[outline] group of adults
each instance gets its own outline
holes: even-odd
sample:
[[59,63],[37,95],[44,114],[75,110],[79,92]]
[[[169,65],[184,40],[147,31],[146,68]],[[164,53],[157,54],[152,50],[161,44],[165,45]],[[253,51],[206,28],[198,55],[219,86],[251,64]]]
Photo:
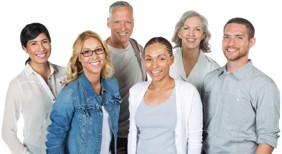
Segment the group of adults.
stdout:
[[[104,40],[95,32],[88,30],[79,34],[72,47],[72,54],[66,67],[59,66],[48,61],[51,51],[51,38],[47,28],[42,23],[29,23],[21,30],[20,39],[22,47],[29,57],[24,70],[10,82],[6,97],[2,128],[2,137],[12,153],[39,154],[98,154],[125,153],[134,154],[186,154],[243,153],[270,154],[277,145],[279,135],[280,93],[277,86],[273,80],[254,66],[248,56],[250,50],[256,42],[254,27],[250,21],[240,17],[232,18],[224,25],[223,32],[222,49],[227,61],[221,68],[216,61],[205,54],[211,51],[209,41],[211,36],[207,19],[196,11],[185,11],[176,24],[172,40],[174,46],[165,38],[160,36],[152,38],[143,46],[131,37],[134,27],[133,7],[127,1],[115,1],[109,8],[109,16],[107,20],[107,25],[112,34]],[[24,119],[23,142],[18,139],[18,120],[21,115]]]

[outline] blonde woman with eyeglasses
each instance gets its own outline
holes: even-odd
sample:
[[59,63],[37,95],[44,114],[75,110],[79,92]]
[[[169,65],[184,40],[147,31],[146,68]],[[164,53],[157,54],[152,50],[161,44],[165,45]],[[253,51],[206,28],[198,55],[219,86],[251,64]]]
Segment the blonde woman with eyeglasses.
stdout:
[[118,119],[120,104],[121,100],[117,81],[113,76],[113,67],[110,60],[110,52],[99,35],[91,31],[85,31],[79,35],[73,45],[73,52],[68,65],[69,70],[65,88],[63,89],[53,107],[50,117],[52,122],[48,129],[47,139],[46,143],[47,149],[47,153],[89,154],[98,153],[109,153],[109,150],[111,139],[113,139],[116,146],[118,126]]

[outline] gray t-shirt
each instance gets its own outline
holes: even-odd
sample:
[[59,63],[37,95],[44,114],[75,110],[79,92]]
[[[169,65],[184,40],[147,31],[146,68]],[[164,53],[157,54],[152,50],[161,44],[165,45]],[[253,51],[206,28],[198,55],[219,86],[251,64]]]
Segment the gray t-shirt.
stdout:
[[163,103],[159,105],[153,106],[146,105],[143,98],[142,102],[138,108],[135,117],[137,129],[138,129],[137,154],[176,154],[175,136],[176,118],[176,104],[175,89],[173,89],[171,96]]
[[131,44],[129,42],[129,46],[125,49],[121,49],[115,48],[109,45],[107,45],[107,46],[111,52],[111,60],[114,67],[114,75],[118,81],[119,85],[120,93],[122,100],[120,107],[119,124],[118,137],[126,138],[128,134],[129,124],[129,112],[128,105],[129,89],[136,83],[142,81],[142,73],[140,69],[139,64],[138,62]]

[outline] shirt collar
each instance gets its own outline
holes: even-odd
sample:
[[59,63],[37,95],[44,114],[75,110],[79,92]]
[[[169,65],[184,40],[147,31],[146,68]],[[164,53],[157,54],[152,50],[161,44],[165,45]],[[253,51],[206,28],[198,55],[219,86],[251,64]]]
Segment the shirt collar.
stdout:
[[[39,73],[36,73],[30,65],[31,64],[27,63],[25,68],[24,71],[25,72],[27,76],[29,76],[34,73],[37,74]],[[48,62],[51,72],[50,76],[55,73],[59,71],[58,70],[54,65],[55,64],[51,64],[53,63]]]
[[[95,91],[91,85],[91,84],[84,73],[82,73],[79,78],[78,77],[79,82],[83,88],[87,99],[94,99],[95,97],[99,96]],[[102,76],[101,78],[102,90],[102,94],[105,94],[110,93],[111,85],[109,85],[109,84]]]
[[[253,68],[253,64],[251,60],[249,59],[248,63],[242,67],[238,69],[231,73],[234,75],[235,79],[236,78],[239,80],[243,79],[248,72]],[[226,69],[226,64],[225,66],[220,68],[218,72],[218,76],[220,76],[224,74],[227,74],[228,73]]]

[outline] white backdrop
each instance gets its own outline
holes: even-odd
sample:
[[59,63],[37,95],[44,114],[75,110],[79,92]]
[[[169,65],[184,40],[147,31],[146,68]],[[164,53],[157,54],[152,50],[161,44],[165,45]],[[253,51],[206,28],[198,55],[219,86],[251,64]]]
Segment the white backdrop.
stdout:
[[[281,91],[282,85],[282,75],[281,69],[282,63],[278,54],[281,55],[281,49],[278,45],[281,43],[282,11],[278,4],[279,0],[264,0],[260,1],[252,0],[227,0],[223,1],[215,0],[171,0],[167,1],[155,0],[143,0],[138,1],[128,0],[134,8],[135,24],[135,28],[132,37],[137,39],[143,45],[151,38],[155,36],[162,36],[170,40],[176,23],[184,11],[189,10],[193,10],[197,11],[206,17],[209,22],[209,29],[213,35],[210,43],[212,47],[212,53],[207,54],[217,61],[220,65],[224,65],[226,61],[221,49],[221,45],[223,26],[230,18],[237,17],[243,17],[249,19],[253,24],[256,30],[256,34],[257,42],[250,52],[250,57],[256,66],[273,78]],[[10,1],[0,1],[0,41],[2,56],[0,64],[2,70],[0,84],[0,122],[2,127],[2,120],[6,91],[10,80],[23,70],[25,61],[28,56],[21,48],[20,39],[20,30],[27,24],[33,22],[42,22],[48,29],[52,39],[52,54],[50,58],[51,62],[65,66],[67,63],[71,54],[71,47],[78,34],[86,30],[92,30],[100,34],[104,40],[109,36],[110,31],[107,27],[106,23],[108,15],[108,7],[115,0],[75,0],[63,1],[53,0],[49,1],[37,0],[12,0]],[[1,153],[10,153],[7,147],[1,138],[0,143]],[[279,138],[278,148],[274,150],[274,154],[282,153],[282,140]],[[282,129],[282,125],[280,121],[280,129]]]

